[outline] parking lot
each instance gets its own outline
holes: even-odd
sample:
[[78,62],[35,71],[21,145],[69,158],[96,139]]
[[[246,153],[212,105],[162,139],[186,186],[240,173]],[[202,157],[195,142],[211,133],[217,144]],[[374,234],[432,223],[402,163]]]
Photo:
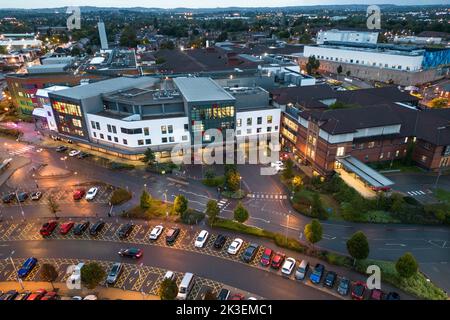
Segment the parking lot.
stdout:
[[[194,241],[197,235],[188,228],[181,228],[181,231],[174,244],[170,246],[166,244],[164,235],[166,230],[165,229],[157,241],[149,240],[150,233],[154,225],[149,224],[143,225],[139,224],[135,225],[130,235],[125,239],[120,239],[116,233],[124,224],[107,222],[101,232],[95,237],[86,232],[79,236],[75,235],[71,231],[66,235],[60,235],[57,228],[50,236],[45,239],[38,233],[42,224],[35,222],[26,222],[22,223],[4,223],[0,224],[0,240],[5,241],[28,240],[38,240],[45,241],[49,239],[59,240],[104,241],[127,243],[131,245],[152,245],[188,251],[216,257],[243,264],[269,272],[276,274],[282,278],[297,282],[301,285],[309,286],[326,293],[341,299],[351,299],[348,295],[343,297],[336,292],[336,283],[332,289],[321,286],[323,284],[315,285],[307,280],[314,266],[312,265],[305,279],[301,281],[295,279],[294,272],[289,276],[281,275],[281,271],[273,269],[269,267],[264,267],[259,263],[264,249],[261,245],[253,259],[250,263],[243,262],[241,258],[242,253],[248,246],[251,242],[245,241],[236,255],[231,255],[226,252],[233,239],[228,237],[222,249],[214,249],[213,244],[218,234],[210,234],[207,242],[203,248],[195,248]],[[127,277],[139,279],[139,275],[131,274],[134,269],[130,269],[130,273]],[[336,282],[339,283],[339,275]],[[117,285],[123,284],[119,281]],[[300,261],[297,261],[297,267]]]

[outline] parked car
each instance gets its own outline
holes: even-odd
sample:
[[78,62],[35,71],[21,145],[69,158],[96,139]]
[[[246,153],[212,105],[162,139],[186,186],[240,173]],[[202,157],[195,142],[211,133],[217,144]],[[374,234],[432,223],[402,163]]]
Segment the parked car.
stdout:
[[107,276],[106,282],[109,284],[114,284],[118,279],[123,269],[122,263],[117,262],[112,265],[112,267]]
[[396,292],[390,292],[386,295],[385,300],[400,300],[400,295]]
[[40,199],[42,196],[42,192],[38,191],[36,191],[32,193],[30,198],[32,199],[30,200],[36,201],[40,200]]
[[73,221],[69,221],[61,224],[60,227],[59,231],[61,235],[65,235],[71,230],[74,225],[74,223]]
[[18,271],[18,277],[20,278],[24,278],[34,269],[36,265],[38,260],[36,258],[32,257],[30,257],[24,262],[22,266]]
[[27,200],[29,196],[28,193],[24,192],[21,192],[17,194],[17,198],[19,202],[23,202]]
[[213,245],[215,249],[222,249],[226,242],[227,238],[225,235],[219,234],[215,240]]
[[47,300],[57,300],[58,298],[58,296],[56,292],[52,291],[51,292],[47,292],[40,300],[42,301]]
[[20,293],[13,299],[18,301],[21,300],[27,300],[27,299],[31,293],[30,291],[25,291]]
[[50,221],[45,223],[44,223],[40,230],[40,234],[45,237],[46,236],[50,236],[53,232],[57,226],[58,225],[57,221],[53,220]]
[[14,193],[9,193],[5,195],[3,195],[2,200],[3,203],[10,203],[16,198],[16,194]]
[[59,146],[55,149],[57,153],[58,151],[59,153],[67,151],[69,149],[65,146]]
[[286,276],[290,276],[296,264],[296,260],[294,258],[288,257],[283,264],[281,270],[282,274]]
[[235,238],[231,244],[229,246],[227,250],[228,253],[234,255],[236,255],[240,249],[243,243],[243,240],[239,238]]
[[337,274],[333,271],[328,271],[326,275],[324,280],[323,285],[330,288],[333,288],[336,280],[337,278]]
[[73,231],[74,235],[82,235],[88,228],[90,223],[87,221],[82,221],[78,223],[75,226]]
[[175,273],[172,271],[167,271],[165,275],[164,276],[163,280],[169,279],[170,280],[174,281],[176,277],[175,278]]
[[71,157],[74,157],[80,154],[81,152],[81,151],[73,149],[73,150],[70,151],[68,155]]
[[96,236],[103,228],[105,224],[105,222],[101,220],[98,221],[92,225],[89,232],[91,236]]
[[311,282],[315,284],[319,284],[325,271],[325,266],[319,263],[317,263],[312,273],[309,278]]
[[205,230],[202,230],[197,237],[194,244],[196,248],[203,248],[206,243],[209,236],[209,232]]
[[273,250],[269,248],[265,248],[262,255],[260,260],[260,264],[265,267],[269,266],[271,263],[273,254]]
[[222,288],[219,292],[217,298],[217,300],[228,300],[228,299],[230,295],[230,291],[228,289]]
[[240,293],[236,293],[232,295],[229,299],[230,300],[244,300],[245,298],[246,297],[242,294]]
[[85,197],[86,200],[89,201],[93,201],[96,196],[98,192],[98,188],[97,187],[93,187],[89,189]]
[[150,240],[157,240],[161,234],[164,228],[162,225],[156,225],[152,230],[149,237]]
[[258,244],[254,243],[252,243],[246,248],[241,257],[243,261],[249,263],[253,260],[256,255],[258,251],[260,246]]
[[271,268],[275,269],[279,269],[283,263],[285,259],[285,254],[277,252],[273,257],[272,260],[271,264]]
[[134,227],[134,224],[130,222],[128,223],[123,225],[119,228],[118,233],[118,237],[122,239],[124,239],[128,237],[131,233]]
[[351,293],[352,299],[357,300],[363,300],[366,289],[366,285],[365,283],[361,281],[358,281],[353,284]]
[[370,295],[369,299],[372,300],[383,300],[384,296],[384,294],[382,290],[378,289],[372,289]]
[[306,260],[302,260],[300,264],[295,273],[295,278],[298,280],[302,280],[305,278],[309,268],[309,264]]
[[348,294],[350,287],[350,280],[344,277],[340,279],[337,289],[337,291],[340,295],[345,296]]
[[166,234],[166,244],[168,245],[172,245],[176,240],[180,232],[180,228],[172,227],[173,228],[169,228]]
[[10,290],[8,291],[2,295],[0,296],[0,300],[14,300],[18,294],[19,293],[15,290]]
[[78,189],[74,191],[73,195],[73,199],[76,200],[80,200],[84,197],[86,193],[85,189]]
[[126,249],[120,249],[118,253],[122,256],[125,257],[133,258],[137,259],[143,256],[143,252],[141,249],[135,248],[128,248]]
[[90,155],[89,153],[81,152],[77,157],[77,158],[82,159],[89,157]]
[[48,292],[44,289],[40,289],[35,292],[31,293],[27,298],[26,300],[41,300],[41,298]]

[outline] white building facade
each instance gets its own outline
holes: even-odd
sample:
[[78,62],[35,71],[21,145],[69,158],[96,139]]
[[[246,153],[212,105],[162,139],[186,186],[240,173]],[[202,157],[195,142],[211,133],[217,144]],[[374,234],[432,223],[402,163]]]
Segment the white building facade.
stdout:
[[376,44],[378,39],[378,32],[351,31],[340,30],[334,29],[324,31],[319,31],[317,34],[316,44],[323,44],[326,42],[337,42],[358,43],[365,43]]

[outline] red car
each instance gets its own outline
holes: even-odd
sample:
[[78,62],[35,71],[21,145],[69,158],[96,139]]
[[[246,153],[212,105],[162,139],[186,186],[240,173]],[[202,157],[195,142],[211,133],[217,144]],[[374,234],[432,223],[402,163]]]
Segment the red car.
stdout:
[[245,298],[245,296],[244,295],[240,293],[235,293],[237,294],[233,294],[229,299],[230,300],[244,300]]
[[42,226],[40,230],[40,234],[43,236],[50,236],[57,226],[57,221],[52,220],[52,221],[47,222]]
[[53,291],[52,292],[48,292],[40,299],[41,301],[46,300],[56,300],[57,298],[57,293]]
[[265,248],[260,260],[261,265],[265,267],[269,266],[272,260],[273,252],[273,250],[268,248]]
[[27,299],[28,300],[40,300],[44,297],[47,292],[45,289],[40,289],[35,292],[29,295]]
[[74,222],[66,222],[62,224],[61,225],[59,231],[61,235],[65,235],[73,228],[74,224]]
[[370,296],[370,300],[383,300],[384,294],[382,290],[378,289],[372,289],[371,292]]
[[85,189],[78,189],[74,191],[73,195],[73,199],[76,200],[80,200],[84,197],[86,193]]
[[271,266],[271,267],[275,269],[279,269],[283,263],[285,259],[285,254],[280,253],[276,253],[272,259]]
[[353,284],[351,293],[352,299],[357,300],[363,300],[364,298],[364,294],[366,290],[366,285],[365,283],[361,281],[358,281]]

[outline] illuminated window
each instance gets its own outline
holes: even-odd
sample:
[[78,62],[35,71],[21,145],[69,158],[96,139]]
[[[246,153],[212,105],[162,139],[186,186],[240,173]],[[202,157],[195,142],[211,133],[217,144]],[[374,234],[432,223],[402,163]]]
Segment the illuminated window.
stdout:
[[343,147],[338,147],[337,150],[337,154],[335,155],[339,156],[343,156],[344,154],[345,148]]
[[267,116],[267,123],[270,124],[272,123],[273,119],[272,115],[268,115],[270,116]]
[[57,112],[65,114],[69,114],[69,115],[81,117],[82,116],[80,108],[80,106],[74,104],[57,101],[55,103],[54,101],[53,107]]
[[82,124],[80,120],[78,119],[72,119],[72,122],[74,126],[81,128],[82,126]]

